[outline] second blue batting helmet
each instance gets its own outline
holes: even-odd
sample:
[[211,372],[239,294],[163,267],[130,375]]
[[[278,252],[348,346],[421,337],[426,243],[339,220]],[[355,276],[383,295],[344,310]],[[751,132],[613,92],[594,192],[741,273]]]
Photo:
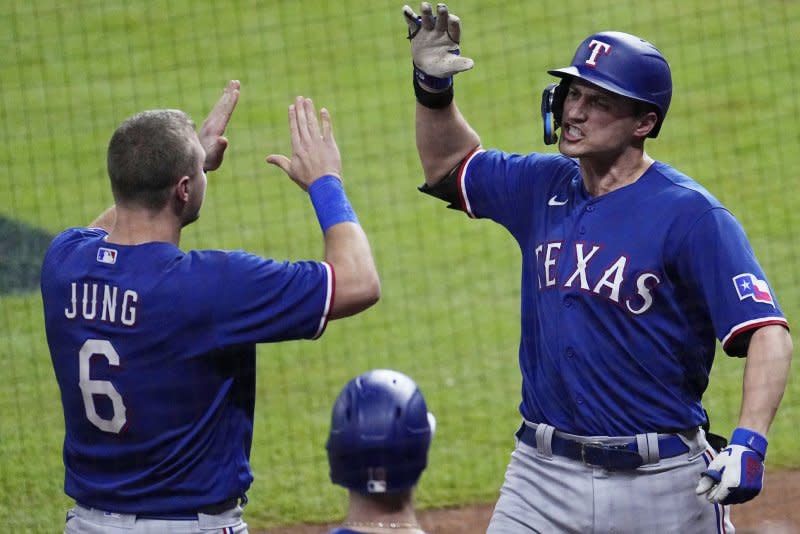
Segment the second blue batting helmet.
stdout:
[[[579,45],[569,66],[548,71],[549,74],[566,79],[579,78],[612,92],[640,101],[651,104],[657,109],[658,121],[648,137],[657,137],[669,107],[672,93],[672,82],[669,64],[659,50],[646,40],[630,34],[614,31],[606,31],[590,35]],[[559,124],[564,99],[555,98],[553,111]]]
[[428,410],[422,394],[414,381],[402,373],[391,370],[379,369],[367,372],[349,381],[336,399],[332,412],[330,434],[326,445],[330,467],[330,477],[332,482],[364,494],[396,492],[409,489],[416,484],[427,464],[427,455],[432,435],[435,429],[435,420]]

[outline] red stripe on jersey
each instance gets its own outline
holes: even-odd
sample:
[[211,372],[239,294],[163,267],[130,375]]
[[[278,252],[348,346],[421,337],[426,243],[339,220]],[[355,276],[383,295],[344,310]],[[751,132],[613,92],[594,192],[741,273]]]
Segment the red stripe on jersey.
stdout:
[[467,167],[472,158],[478,153],[483,151],[480,145],[470,151],[464,159],[463,159],[458,171],[457,179],[459,198],[462,210],[471,218],[475,218],[475,216],[472,212],[464,187],[464,180]]
[[741,334],[764,326],[773,325],[780,325],[789,329],[788,322],[784,317],[768,317],[745,322],[734,326],[722,340],[722,346],[724,350],[727,350],[734,339]]
[[328,283],[326,304],[320,322],[317,333],[311,339],[317,339],[324,333],[334,304],[335,296],[335,271],[333,265],[323,261],[321,263],[325,266],[328,273]]

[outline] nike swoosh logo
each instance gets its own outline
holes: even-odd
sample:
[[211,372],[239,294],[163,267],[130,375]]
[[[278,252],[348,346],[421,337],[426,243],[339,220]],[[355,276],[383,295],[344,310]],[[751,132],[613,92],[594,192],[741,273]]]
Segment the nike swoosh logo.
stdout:
[[548,206],[562,206],[566,204],[567,204],[568,200],[559,200],[557,199],[557,195],[552,196],[548,201]]

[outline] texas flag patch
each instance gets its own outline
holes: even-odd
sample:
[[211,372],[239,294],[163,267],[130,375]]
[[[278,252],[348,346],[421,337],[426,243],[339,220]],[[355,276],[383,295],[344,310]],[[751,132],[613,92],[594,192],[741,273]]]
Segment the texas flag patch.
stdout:
[[97,261],[101,263],[110,264],[115,264],[117,256],[117,250],[103,247],[99,247],[97,255]]
[[735,286],[740,300],[751,298],[757,302],[770,304],[774,306],[774,302],[768,286],[767,282],[759,279],[751,273],[743,273],[731,278]]

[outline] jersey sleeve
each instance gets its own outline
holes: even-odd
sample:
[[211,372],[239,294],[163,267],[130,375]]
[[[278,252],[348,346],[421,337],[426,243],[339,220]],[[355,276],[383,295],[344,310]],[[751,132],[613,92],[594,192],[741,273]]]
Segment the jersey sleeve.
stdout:
[[525,224],[533,206],[540,197],[544,198],[548,183],[546,177],[552,182],[557,181],[560,176],[567,174],[574,165],[569,159],[554,155],[532,153],[527,155],[511,154],[496,150],[486,150],[478,149],[467,157],[460,168],[458,179],[458,186],[462,209],[472,218],[488,218],[506,227],[514,233]]
[[[220,345],[230,345],[240,343],[274,342],[297,339],[314,339],[322,335],[328,320],[328,315],[333,303],[334,277],[332,267],[325,262],[310,261],[282,262],[267,259],[248,253],[238,251],[225,253],[221,268],[222,278],[214,291],[213,306],[214,323]],[[215,284],[212,278],[208,283]]]
[[76,244],[82,242],[85,237],[105,237],[108,233],[100,228],[76,228],[78,227],[65,230],[53,238],[44,256],[42,266],[42,272],[45,273],[53,269],[58,269],[59,264],[64,255],[70,252],[71,248]]
[[788,328],[788,324],[742,227],[729,211],[721,207],[715,207],[702,214],[688,231],[686,238],[678,253],[679,276],[691,281],[690,285],[692,290],[700,293],[708,309],[716,335],[728,355],[741,356],[746,355],[747,340],[754,329],[771,324],[779,324]]
[[103,237],[107,236],[107,232],[104,229],[96,227],[88,228],[76,227],[65,230],[56,236],[51,243],[50,248],[57,249],[68,244],[81,241],[87,237]]

